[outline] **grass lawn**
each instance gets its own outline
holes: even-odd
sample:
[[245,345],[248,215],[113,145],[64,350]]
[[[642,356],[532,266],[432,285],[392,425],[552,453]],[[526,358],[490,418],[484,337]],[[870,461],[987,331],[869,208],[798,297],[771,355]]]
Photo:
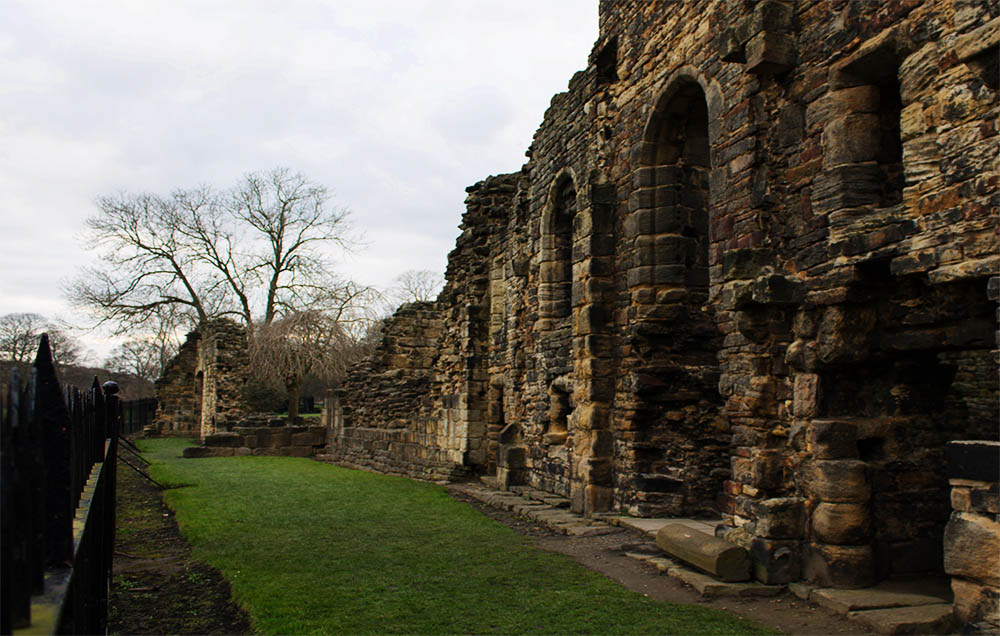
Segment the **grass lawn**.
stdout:
[[444,489],[427,483],[335,467],[305,459],[277,457],[183,459],[178,456],[188,440],[158,439],[140,441],[156,479],[175,487],[165,493],[181,529],[194,548],[194,556],[220,569],[231,583],[236,601],[248,610],[257,629],[265,633],[550,634],[720,634],[771,633],[761,626],[711,609],[655,602],[628,590],[562,556],[533,550],[522,536],[448,496]]

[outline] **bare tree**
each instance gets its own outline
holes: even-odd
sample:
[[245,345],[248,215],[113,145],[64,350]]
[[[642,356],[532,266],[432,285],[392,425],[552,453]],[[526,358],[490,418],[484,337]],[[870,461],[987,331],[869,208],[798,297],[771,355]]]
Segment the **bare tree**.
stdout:
[[287,314],[267,324],[260,324],[250,345],[251,367],[258,373],[258,379],[283,386],[287,394],[289,419],[297,417],[302,384],[307,376],[317,376],[329,385],[339,382],[349,366],[369,350],[365,337],[372,321],[369,315],[370,301],[370,290],[347,283],[337,288],[330,289],[326,305],[337,303],[335,307],[324,310],[308,309]]
[[437,272],[429,270],[408,270],[399,275],[395,280],[390,292],[391,298],[398,303],[417,302],[427,302],[434,301],[445,284],[444,276]]
[[102,365],[110,371],[118,373],[127,373],[154,382],[161,374],[166,364],[172,356],[176,354],[176,347],[164,346],[152,340],[130,340],[116,346]]
[[[252,353],[266,342],[271,353],[278,339],[297,352],[300,335],[274,338],[266,328],[279,320],[304,315],[337,321],[345,332],[352,333],[359,303],[372,297],[369,289],[335,278],[328,256],[330,246],[347,250],[353,243],[346,209],[333,206],[327,189],[280,167],[271,171],[247,174],[239,184],[221,193],[205,186],[161,196],[154,194],[119,194],[98,199],[98,213],[86,222],[103,265],[88,270],[66,290],[71,301],[92,311],[99,323],[108,323],[118,335],[166,331],[175,335],[185,326],[193,328],[209,319],[230,316],[246,325]],[[144,346],[135,343],[117,353],[129,356],[134,364],[139,353],[148,354]],[[265,360],[254,353],[253,360]],[[126,360],[114,359],[117,366]]]
[[146,325],[168,307],[194,326],[210,318],[232,315],[243,322],[252,334],[256,323],[270,324],[275,318],[304,308],[319,308],[331,279],[331,267],[322,248],[333,244],[344,249],[351,244],[346,210],[331,205],[328,190],[282,168],[267,172],[247,174],[239,185],[221,193],[205,187],[176,191],[166,197],[154,194],[121,194],[98,199],[99,213],[86,221],[104,267],[89,269],[66,290],[71,302],[91,310],[100,322],[109,324],[121,335]]
[[0,359],[11,361],[20,368],[25,369],[32,362],[37,351],[42,334],[48,333],[54,361],[58,365],[70,365],[78,363],[83,355],[83,348],[79,341],[68,333],[66,329],[38,314],[30,313],[10,313],[0,317]]

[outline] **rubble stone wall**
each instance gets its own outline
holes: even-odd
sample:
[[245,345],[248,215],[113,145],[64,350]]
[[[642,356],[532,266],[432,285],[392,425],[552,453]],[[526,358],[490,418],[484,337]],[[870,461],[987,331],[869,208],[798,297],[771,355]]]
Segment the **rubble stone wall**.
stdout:
[[[942,538],[950,511],[944,448],[953,439],[998,439],[997,289],[1000,284],[997,45],[1000,41],[1000,7],[972,0],[792,2],[601,0],[599,36],[586,69],[573,76],[566,92],[555,95],[518,174],[490,178],[471,189],[461,235],[449,261],[447,290],[428,310],[438,322],[414,364],[384,363],[399,345],[389,340],[369,364],[358,367],[341,395],[345,425],[381,439],[376,449],[355,434],[336,438],[330,447],[360,465],[413,475],[416,457],[433,456],[436,475],[463,469],[492,475],[504,487],[522,483],[570,497],[577,512],[619,511],[640,516],[722,516],[721,534],[750,548],[757,578],[771,584],[803,579],[830,586],[858,588],[886,577],[943,572]],[[387,411],[369,395],[407,396]],[[387,334],[416,319],[398,315]]]
[[955,615],[960,624],[980,624],[979,633],[997,632],[1000,627],[1000,513],[1000,446],[997,442],[963,441],[948,445],[952,512],[944,534],[944,564],[946,573],[952,576]]
[[156,384],[158,404],[154,425],[160,435],[197,435],[202,439],[219,431],[225,431],[245,413],[242,393],[248,377],[246,332],[243,327],[229,320],[221,319],[207,322],[188,335],[178,354],[170,361]]

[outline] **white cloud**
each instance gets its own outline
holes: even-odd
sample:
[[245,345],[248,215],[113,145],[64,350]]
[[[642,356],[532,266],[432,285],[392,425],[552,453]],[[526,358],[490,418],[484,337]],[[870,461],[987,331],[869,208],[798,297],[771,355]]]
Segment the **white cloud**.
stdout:
[[227,187],[248,171],[286,165],[331,188],[370,242],[367,252],[343,260],[344,270],[370,284],[385,285],[408,268],[443,270],[463,209],[464,187],[494,173],[518,170],[552,94],[563,90],[574,71],[583,68],[596,34],[597,0],[286,0],[213,1],[7,0],[0,31],[0,179],[0,271],[21,271],[26,257],[34,260],[29,274],[0,277],[0,312],[29,311],[54,314],[61,305],[59,283],[92,257],[76,240],[97,195],[119,190],[164,192],[201,183]]

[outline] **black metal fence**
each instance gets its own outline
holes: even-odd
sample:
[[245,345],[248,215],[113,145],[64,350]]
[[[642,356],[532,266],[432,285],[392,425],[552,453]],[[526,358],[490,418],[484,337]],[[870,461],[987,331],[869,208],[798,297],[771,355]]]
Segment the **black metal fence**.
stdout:
[[0,634],[10,634],[16,629],[29,628],[31,633],[105,634],[114,537],[117,443],[122,414],[116,384],[109,382],[99,387],[97,379],[86,392],[70,387],[63,393],[57,380],[47,336],[43,337],[24,390],[17,370],[13,371],[9,387],[0,397],[3,416],[0,431],[0,553]]
[[156,398],[142,398],[144,399],[128,400],[122,401],[122,420],[120,434],[126,436],[141,432],[147,426],[151,426],[156,412],[157,402]]

